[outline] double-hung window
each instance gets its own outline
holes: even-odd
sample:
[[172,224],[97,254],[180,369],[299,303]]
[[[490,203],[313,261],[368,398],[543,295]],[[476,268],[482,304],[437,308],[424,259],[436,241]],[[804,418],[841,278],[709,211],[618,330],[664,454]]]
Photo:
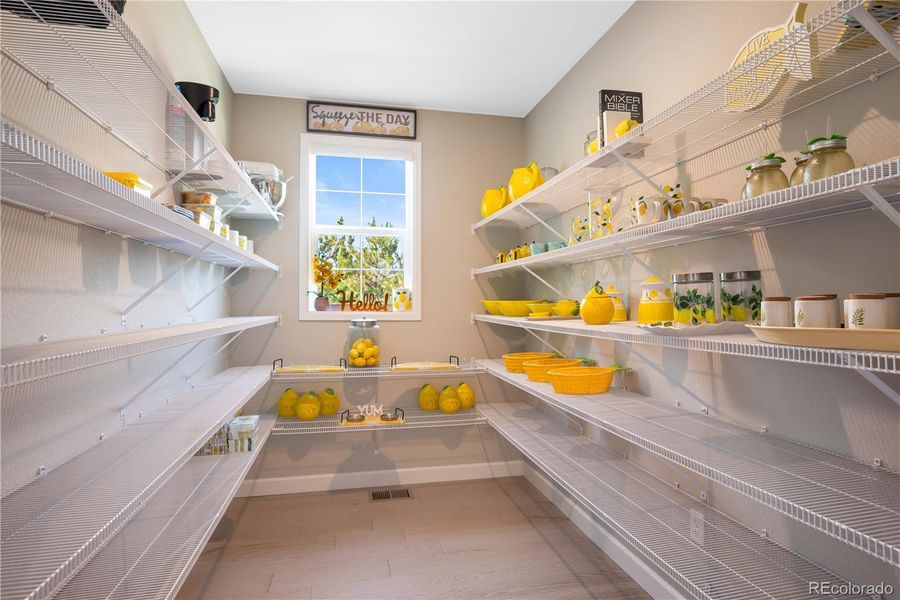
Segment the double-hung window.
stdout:
[[[420,225],[420,144],[414,141],[320,134],[302,134],[301,139],[301,186],[305,218],[301,222],[301,285],[300,320],[342,320],[365,314],[382,320],[419,320],[421,316]],[[372,309],[385,305],[388,309],[376,312]]]

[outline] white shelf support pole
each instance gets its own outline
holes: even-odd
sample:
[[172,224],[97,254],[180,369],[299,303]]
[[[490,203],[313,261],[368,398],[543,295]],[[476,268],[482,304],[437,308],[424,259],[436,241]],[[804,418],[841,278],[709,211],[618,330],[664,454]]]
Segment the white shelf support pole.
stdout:
[[546,346],[561,356],[565,355],[558,349],[548,341],[543,338],[530,329],[528,328],[524,328],[524,332],[525,331]]
[[210,356],[196,369],[185,379],[192,388],[195,387],[191,380],[198,373],[217,357],[221,353],[226,349],[243,334],[247,330],[242,330],[235,333],[232,337]]
[[564,242],[568,240],[554,228],[545,221],[539,217],[532,211],[522,204],[520,204],[515,207],[523,211],[541,225],[550,231],[555,235]]
[[866,9],[865,6],[862,5],[850,10],[850,14],[900,63],[900,46],[893,39],[890,33],[888,33]]
[[[222,218],[223,219],[227,217],[236,209],[248,203],[248,196],[244,194],[241,198],[240,202],[236,203],[223,213]],[[248,186],[251,184],[245,183],[243,184]],[[249,194],[249,187],[248,192]]]
[[870,185],[864,184],[859,186],[859,191],[879,210],[884,214],[900,229],[900,213],[880,194]]
[[178,182],[186,175],[195,169],[200,164],[207,160],[210,156],[216,152],[217,148],[213,147],[199,159],[176,175],[154,191],[151,195],[151,199],[155,199],[159,194],[168,189]]
[[124,325],[128,313],[129,313],[160,287],[180,272],[186,266],[193,261],[210,247],[213,242],[209,242],[204,246],[200,248],[188,257],[178,266],[160,280],[121,312],[122,321]]
[[660,194],[665,197],[669,195],[665,191],[637,167],[628,159],[621,154],[616,148],[610,146],[609,153],[611,154],[618,160],[642,179],[653,188],[659,191]]
[[635,255],[632,251],[621,244],[616,244],[620,251],[644,268],[647,272],[656,277],[661,281],[665,282],[667,280],[658,273],[646,262]]
[[895,391],[886,383],[874,373],[865,369],[855,368],[854,370],[868,382],[899,406],[900,406],[900,395]]
[[166,369],[162,370],[155,376],[142,388],[120,407],[120,411],[125,411],[131,404],[145,393],[156,383],[167,374],[206,340],[201,340],[194,343],[169,366]]
[[245,267],[249,263],[251,259],[248,258],[240,265],[231,272],[228,276],[224,278],[203,296],[192,305],[187,308],[189,315],[199,305],[231,279],[235,275]]
[[533,270],[528,267],[524,265],[520,265],[522,269],[531,275],[546,286],[554,292],[561,297],[564,295],[558,289],[543,278],[536,274]]

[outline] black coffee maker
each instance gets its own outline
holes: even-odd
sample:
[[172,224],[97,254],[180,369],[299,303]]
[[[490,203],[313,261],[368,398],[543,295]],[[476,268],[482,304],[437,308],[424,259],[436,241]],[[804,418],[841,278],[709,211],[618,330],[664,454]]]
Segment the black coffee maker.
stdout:
[[215,88],[206,84],[182,81],[183,82],[176,82],[176,86],[189,103],[203,120],[209,122],[214,122],[216,117],[216,105],[219,100],[219,91]]

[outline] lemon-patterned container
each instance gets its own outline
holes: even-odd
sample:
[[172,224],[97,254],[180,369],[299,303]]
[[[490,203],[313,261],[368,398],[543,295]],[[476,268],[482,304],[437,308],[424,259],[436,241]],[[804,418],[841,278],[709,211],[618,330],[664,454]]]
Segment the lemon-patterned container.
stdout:
[[720,295],[722,320],[727,321],[736,321],[741,322],[750,321],[759,322],[762,298],[761,275],[759,271],[720,272]]
[[655,276],[641,282],[642,292],[638,307],[638,322],[644,324],[673,320],[673,302],[672,289],[669,284]]
[[361,316],[350,321],[344,356],[350,368],[364,368],[377,366],[380,359],[380,348],[379,344],[380,328],[376,320]]
[[406,288],[393,288],[392,293],[392,304],[394,312],[410,312],[412,309],[412,304],[411,291]]
[[699,273],[687,273],[677,274],[673,276],[674,289],[675,321],[682,325],[697,325],[717,322],[713,289],[714,281],[714,275],[710,272],[701,272]]

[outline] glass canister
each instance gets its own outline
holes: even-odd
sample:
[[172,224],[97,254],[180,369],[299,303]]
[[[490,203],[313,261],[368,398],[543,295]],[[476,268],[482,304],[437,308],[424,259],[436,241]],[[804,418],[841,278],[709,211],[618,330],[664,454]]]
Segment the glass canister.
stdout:
[[814,140],[810,145],[810,157],[804,169],[802,182],[807,183],[851,170],[856,166],[851,156],[846,152],[847,144],[846,138],[834,136],[830,139],[824,139]]
[[676,274],[673,276],[674,294],[675,321],[682,325],[697,325],[717,322],[713,289],[714,285],[714,275],[710,272]]
[[379,343],[380,327],[375,319],[363,317],[350,320],[345,348],[345,354],[347,363],[350,368],[361,368],[377,366],[379,364],[380,350]]
[[789,180],[780,168],[785,159],[772,155],[768,156],[749,165],[748,169],[750,173],[742,192],[742,200],[789,187]]
[[720,289],[721,313],[723,321],[736,321],[740,322],[751,321],[758,322],[760,318],[760,313],[762,298],[761,275],[759,271],[720,272]]
[[588,132],[584,146],[584,156],[588,156],[598,151],[599,147],[599,144],[596,130]]
[[802,184],[805,167],[809,159],[809,153],[806,152],[799,155],[794,158],[795,163],[795,167],[790,176],[789,183],[791,187]]

